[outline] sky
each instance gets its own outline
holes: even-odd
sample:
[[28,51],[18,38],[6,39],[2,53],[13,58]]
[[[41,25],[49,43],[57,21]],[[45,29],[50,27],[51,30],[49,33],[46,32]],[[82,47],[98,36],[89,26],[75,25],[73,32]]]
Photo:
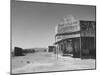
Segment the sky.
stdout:
[[62,20],[63,17],[67,15],[72,15],[76,17],[78,18],[76,19],[83,20],[90,20],[94,21],[95,19],[95,7],[93,6],[74,5],[68,4],[63,4],[47,3],[30,2],[24,1],[16,1],[12,0],[11,7],[11,23],[12,33],[11,31],[12,35],[12,48],[16,47],[14,46],[25,48],[32,48],[36,47],[35,48],[39,47],[42,48],[46,48],[50,45],[54,45],[53,44],[55,41],[55,26],[59,24]]

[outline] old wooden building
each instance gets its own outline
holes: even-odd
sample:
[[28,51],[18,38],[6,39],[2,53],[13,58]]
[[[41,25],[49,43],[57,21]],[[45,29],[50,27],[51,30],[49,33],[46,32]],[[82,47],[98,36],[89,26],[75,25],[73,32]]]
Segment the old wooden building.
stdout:
[[54,52],[55,50],[55,46],[48,46],[48,52]]
[[15,47],[14,50],[14,56],[23,56],[24,54],[23,53],[23,49],[19,47]]
[[95,35],[96,31],[96,22],[94,21],[76,20],[74,17],[71,16],[64,19],[65,22],[57,25],[56,30],[55,39],[56,51],[58,54],[65,55],[69,55],[69,54],[73,56],[74,57],[84,58],[87,57],[95,58],[96,56],[96,44],[95,40],[96,41],[95,37],[96,33]]

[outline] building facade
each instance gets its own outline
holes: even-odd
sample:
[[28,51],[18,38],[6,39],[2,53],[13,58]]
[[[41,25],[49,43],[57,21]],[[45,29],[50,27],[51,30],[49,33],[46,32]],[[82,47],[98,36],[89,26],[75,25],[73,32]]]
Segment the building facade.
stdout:
[[56,46],[48,46],[48,52],[54,52],[56,48],[54,47]]
[[19,47],[15,47],[14,50],[14,56],[23,56],[24,54],[23,53],[23,49]]
[[76,20],[74,17],[70,16],[71,17],[64,18],[64,22],[61,24],[57,25],[56,29],[55,40],[56,49],[56,53],[63,55],[70,55],[74,57],[84,58],[85,57],[89,57],[93,58],[91,57],[95,58],[96,56],[96,45],[95,47],[96,43],[96,38],[95,40],[96,34],[95,35],[96,31],[96,22],[94,21],[88,21],[80,20]]

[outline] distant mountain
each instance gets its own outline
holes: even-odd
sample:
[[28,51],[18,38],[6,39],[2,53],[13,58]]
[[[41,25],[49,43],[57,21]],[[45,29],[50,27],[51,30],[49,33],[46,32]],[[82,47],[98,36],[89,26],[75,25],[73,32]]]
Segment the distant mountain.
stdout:
[[34,49],[36,51],[43,51],[48,49],[46,48],[26,48],[30,50]]

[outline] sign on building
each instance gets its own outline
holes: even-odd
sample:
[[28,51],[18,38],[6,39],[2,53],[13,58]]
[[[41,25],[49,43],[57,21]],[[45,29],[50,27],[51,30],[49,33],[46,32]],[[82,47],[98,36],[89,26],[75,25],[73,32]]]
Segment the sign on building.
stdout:
[[78,31],[80,31],[79,21],[72,16],[66,16],[68,17],[64,17],[64,22],[63,23],[58,25],[56,29],[57,30],[57,34],[68,33]]

